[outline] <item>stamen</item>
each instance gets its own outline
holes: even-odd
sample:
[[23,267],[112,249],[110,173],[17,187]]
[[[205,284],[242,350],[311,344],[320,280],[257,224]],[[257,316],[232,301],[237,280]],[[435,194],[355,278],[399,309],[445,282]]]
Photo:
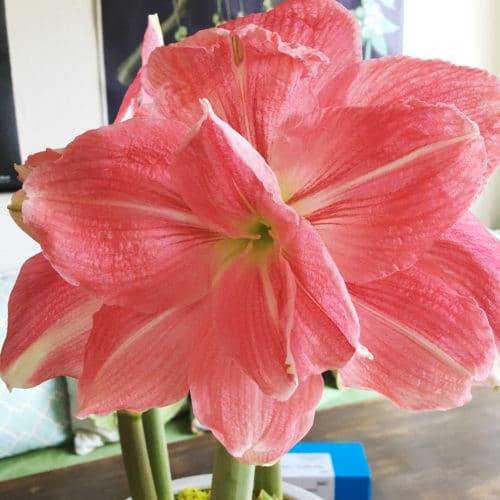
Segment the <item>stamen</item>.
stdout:
[[231,35],[231,47],[232,51],[233,61],[236,67],[240,66],[243,62],[244,58],[244,48],[240,38],[236,35]]

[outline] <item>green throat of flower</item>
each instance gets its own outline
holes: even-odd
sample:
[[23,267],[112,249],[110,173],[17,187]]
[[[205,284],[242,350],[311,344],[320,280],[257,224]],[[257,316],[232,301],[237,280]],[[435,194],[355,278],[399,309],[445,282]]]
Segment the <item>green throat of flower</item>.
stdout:
[[257,222],[255,229],[251,234],[255,234],[256,238],[248,240],[248,255],[251,261],[256,260],[254,261],[260,262],[267,259],[268,256],[273,252],[275,244],[272,234],[272,227],[262,222]]
[[233,260],[241,257],[244,264],[261,266],[265,265],[276,249],[276,242],[273,236],[273,231],[271,226],[262,220],[256,220],[247,226],[244,232],[249,237],[233,238],[225,238],[219,242],[222,255],[222,263],[220,271],[222,273]]

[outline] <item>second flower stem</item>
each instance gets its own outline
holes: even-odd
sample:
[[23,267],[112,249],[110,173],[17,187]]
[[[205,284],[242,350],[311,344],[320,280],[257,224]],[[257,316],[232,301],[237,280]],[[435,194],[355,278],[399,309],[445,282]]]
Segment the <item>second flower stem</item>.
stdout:
[[280,461],[271,466],[257,466],[255,472],[254,492],[257,496],[262,489],[271,496],[279,500],[283,500],[281,470]]
[[133,500],[157,500],[156,492],[151,471],[144,433],[141,414],[136,412],[122,411],[118,411],[118,424],[123,458],[130,490]]
[[158,500],[173,500],[173,496],[171,484],[171,475],[163,424],[160,409],[154,408],[143,413],[142,418],[145,436],[151,469]]
[[215,453],[213,471],[211,495],[211,500],[252,500],[255,466],[244,464],[238,461],[229,454],[220,443],[217,443]]

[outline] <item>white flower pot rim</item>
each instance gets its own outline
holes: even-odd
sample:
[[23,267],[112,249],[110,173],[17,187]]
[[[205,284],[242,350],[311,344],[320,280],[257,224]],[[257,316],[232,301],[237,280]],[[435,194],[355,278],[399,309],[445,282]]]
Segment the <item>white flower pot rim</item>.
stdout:
[[[191,488],[210,488],[212,474],[202,474],[198,475],[189,476],[173,480],[172,485],[174,493],[179,493],[182,489],[190,487]],[[283,493],[297,500],[323,500],[319,496],[295,485],[283,481]]]

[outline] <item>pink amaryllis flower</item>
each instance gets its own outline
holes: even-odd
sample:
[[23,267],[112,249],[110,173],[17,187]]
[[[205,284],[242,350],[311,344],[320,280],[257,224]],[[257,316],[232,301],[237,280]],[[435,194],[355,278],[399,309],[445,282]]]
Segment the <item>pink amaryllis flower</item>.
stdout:
[[[487,379],[496,353],[495,340],[498,270],[493,244],[466,212],[500,159],[499,136],[500,83],[489,74],[440,62],[397,57],[362,63],[356,21],[334,0],[291,0],[268,13],[249,16],[152,52],[140,75],[140,89],[149,97],[132,119],[83,134],[70,144],[58,158],[34,169],[25,182],[21,221],[39,241],[44,253],[25,264],[12,296],[8,336],[0,361],[3,378],[12,386],[28,386],[61,372],[79,377],[80,414],[107,413],[116,409],[141,410],[174,402],[190,391],[197,416],[234,456],[245,462],[264,463],[276,459],[309,429],[322,387],[320,372],[340,367],[343,383],[377,390],[408,408],[450,408],[468,400],[471,385]],[[43,273],[53,277],[47,299],[31,303],[27,289],[41,283]],[[26,330],[23,320],[45,314],[47,322]],[[53,314],[49,298],[65,292],[67,300]],[[72,354],[63,345],[79,346]],[[477,272],[463,272],[472,264]]]

